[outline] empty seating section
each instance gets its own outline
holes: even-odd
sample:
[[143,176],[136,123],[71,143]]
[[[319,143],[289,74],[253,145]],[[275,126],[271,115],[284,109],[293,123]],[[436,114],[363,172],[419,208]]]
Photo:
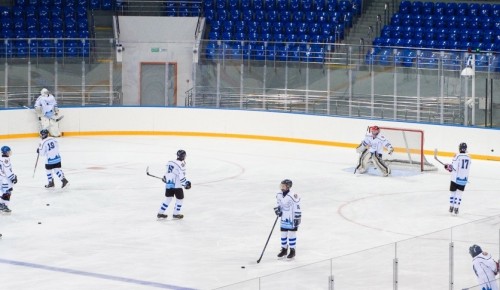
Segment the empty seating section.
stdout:
[[202,7],[200,0],[194,0],[170,1],[164,1],[165,16],[174,16],[187,17],[200,16]]
[[0,47],[0,57],[17,57],[22,58],[29,57],[84,57],[90,55],[88,9],[114,9],[116,0],[16,0],[11,7],[4,6],[0,7],[1,36],[4,40]]
[[[434,2],[408,1],[404,0],[400,4],[398,12],[392,15],[390,23],[381,29],[380,37],[374,38],[375,53],[367,55],[367,61],[385,65],[393,65],[388,60],[392,59],[404,66],[413,66],[418,60],[420,67],[438,67],[439,53],[432,50],[451,50],[446,52],[444,61],[446,65],[459,65],[464,62],[465,56],[452,50],[495,51],[500,51],[500,4],[476,3]],[[385,47],[398,47],[431,48],[425,51],[417,58],[415,52],[409,49],[398,51],[397,55],[392,55],[392,50]],[[476,55],[476,69],[488,69],[488,60],[485,53]]]
[[352,27],[353,17],[360,15],[360,0],[218,0],[203,0],[203,14],[206,19],[208,31],[207,35],[209,39],[206,50],[206,56],[210,59],[226,58],[264,60],[323,62],[327,45],[344,38],[344,29]]

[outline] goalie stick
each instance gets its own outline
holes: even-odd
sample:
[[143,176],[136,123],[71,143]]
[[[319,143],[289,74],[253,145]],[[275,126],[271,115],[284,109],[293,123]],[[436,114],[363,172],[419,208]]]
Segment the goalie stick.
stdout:
[[[58,122],[64,118],[64,115],[61,115],[57,117],[56,118],[54,114],[54,117],[48,118],[53,120],[57,122]],[[24,105],[22,107],[26,109],[32,109]],[[35,112],[36,114],[36,111]]]
[[146,170],[146,174],[151,177],[156,178],[162,180],[162,178],[151,174],[149,172],[149,165]]

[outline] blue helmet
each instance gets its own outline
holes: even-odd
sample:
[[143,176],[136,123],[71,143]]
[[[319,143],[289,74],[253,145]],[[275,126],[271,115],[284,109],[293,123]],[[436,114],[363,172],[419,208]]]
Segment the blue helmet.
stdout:
[[472,245],[469,249],[469,252],[472,257],[473,258],[482,253],[482,249],[477,245],[476,244]]
[[5,155],[12,150],[11,149],[9,146],[3,146],[2,148],[1,146],[1,151],[2,155]]
[[46,129],[44,129],[40,131],[40,137],[43,139],[47,138],[49,135],[49,131]]
[[182,150],[178,150],[177,153],[177,159],[181,161],[183,161],[184,160],[186,155],[186,151],[181,149]]

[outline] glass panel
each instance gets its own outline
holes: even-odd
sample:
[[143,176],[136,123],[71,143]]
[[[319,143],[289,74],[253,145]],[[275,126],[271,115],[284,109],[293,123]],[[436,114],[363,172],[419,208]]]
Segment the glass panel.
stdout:
[[309,113],[314,114],[327,114],[327,108],[326,95],[327,85],[326,70],[325,65],[318,63],[309,63]]
[[349,72],[348,68],[344,65],[329,65],[328,68],[330,71],[330,114],[334,115],[349,116]]
[[82,62],[77,61],[69,63],[66,59],[65,63],[57,63],[57,93],[58,105],[62,106],[73,105],[84,105],[86,101],[82,92]]
[[220,81],[220,92],[221,96],[220,103],[220,107],[234,108],[238,108],[240,103],[241,63],[240,61],[230,61],[226,60],[221,66]]

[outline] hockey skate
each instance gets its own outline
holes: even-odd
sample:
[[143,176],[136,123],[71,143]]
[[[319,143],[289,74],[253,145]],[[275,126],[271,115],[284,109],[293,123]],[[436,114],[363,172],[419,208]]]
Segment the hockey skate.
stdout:
[[1,205],[0,203],[0,212],[5,213],[10,213],[11,211],[6,205],[2,203]]
[[459,211],[458,207],[457,209],[456,207],[454,210],[455,215],[458,215]]
[[173,214],[173,218],[176,219],[181,219],[185,216],[182,214]]
[[52,179],[48,184],[43,187],[47,188],[51,188],[55,187],[54,181]]
[[169,215],[158,213],[157,216],[158,219],[166,219],[168,216]]
[[281,250],[279,254],[277,256],[278,258],[282,258],[287,255],[288,248],[281,248]]
[[288,253],[287,259],[291,259],[295,257],[295,249],[293,248],[291,248],[290,251],[289,255]]
[[65,178],[62,179],[62,184],[61,188],[65,188],[69,182],[67,182],[69,181]]
[[452,213],[453,213],[454,207],[452,206],[449,207],[449,212]]

